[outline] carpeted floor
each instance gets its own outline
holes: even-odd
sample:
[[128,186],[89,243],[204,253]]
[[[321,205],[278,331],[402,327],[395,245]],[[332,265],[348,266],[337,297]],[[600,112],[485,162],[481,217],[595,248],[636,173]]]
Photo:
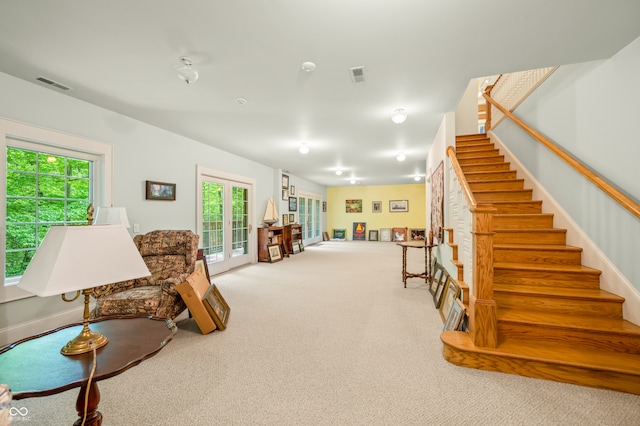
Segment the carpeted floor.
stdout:
[[[406,290],[401,283],[401,249],[393,243],[331,241],[309,247],[302,253],[273,264],[258,263],[212,278],[232,310],[227,329],[202,336],[193,321],[183,315],[175,338],[155,356],[116,377],[99,382],[104,425],[527,425],[640,425],[640,396],[458,367],[443,360],[439,335],[443,325],[424,282],[410,278]],[[12,406],[28,408],[28,417],[14,420],[14,424],[55,425],[71,424],[77,418],[74,407],[78,389],[53,396],[14,401]],[[408,249],[410,272],[423,268],[422,251]]]

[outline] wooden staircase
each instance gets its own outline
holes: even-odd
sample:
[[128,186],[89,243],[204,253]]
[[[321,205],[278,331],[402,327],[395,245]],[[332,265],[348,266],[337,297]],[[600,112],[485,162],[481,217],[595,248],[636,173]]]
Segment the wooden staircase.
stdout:
[[553,214],[542,214],[542,201],[532,200],[532,190],[524,188],[524,183],[485,135],[471,135],[456,138],[456,155],[477,203],[493,204],[497,211],[494,217],[493,257],[494,297],[497,307],[498,344],[496,348],[475,347],[467,333],[449,331],[441,334],[444,358],[457,365],[626,392],[640,394],[640,327],[622,319],[623,298],[600,289],[600,271],[581,265],[581,248],[566,246],[566,230],[553,228]]

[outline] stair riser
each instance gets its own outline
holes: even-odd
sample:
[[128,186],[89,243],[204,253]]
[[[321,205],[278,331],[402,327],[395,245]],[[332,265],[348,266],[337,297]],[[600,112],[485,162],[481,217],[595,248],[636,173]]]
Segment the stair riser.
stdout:
[[507,270],[500,268],[494,268],[494,283],[498,284],[516,284],[537,286],[585,289],[599,289],[599,277],[597,274],[574,272],[535,271]]
[[458,158],[458,161],[461,166],[475,165],[480,164],[495,163],[499,163],[504,162],[504,156],[498,155],[499,156],[494,156],[472,157]]
[[513,180],[491,181],[484,182],[480,181],[469,183],[470,188],[472,191],[493,190],[516,190],[524,188],[524,184],[523,180],[519,179],[515,179]]
[[494,249],[493,256],[494,263],[537,263],[544,264],[567,265],[581,265],[581,252],[573,251],[551,250],[532,250],[524,249],[520,250],[511,248],[507,249]]
[[459,159],[475,158],[482,157],[496,157],[500,155],[498,149],[488,149],[484,150],[479,150],[457,151],[455,156]]
[[526,231],[515,230],[511,231],[507,230],[504,231],[500,230],[495,233],[493,240],[493,244],[541,244],[564,245],[566,240],[566,232],[549,230],[551,231],[536,230]]
[[523,189],[521,190],[495,191],[474,191],[473,193],[475,198],[477,202],[492,203],[498,201],[532,201],[532,190],[528,189]]
[[463,145],[478,143],[489,143],[490,139],[486,135],[482,134],[478,134],[474,135],[464,135],[456,136],[456,146]]
[[640,395],[640,375],[619,373],[592,368],[585,368],[523,358],[501,356],[488,353],[477,353],[459,350],[444,343],[443,348],[443,355],[445,359],[455,365],[466,367],[499,372],[580,385],[626,392]]
[[461,153],[466,153],[470,152],[479,151],[491,150],[496,149],[494,143],[486,142],[481,143],[470,143],[461,145],[457,143],[455,149],[457,155]]
[[517,174],[516,171],[504,170],[506,171],[480,172],[473,172],[465,173],[465,177],[468,183],[489,181],[500,180],[507,180],[516,179]]
[[498,333],[506,338],[510,338],[552,342],[560,344],[569,344],[574,346],[597,350],[610,350],[621,353],[640,354],[640,336],[632,334],[612,333],[604,333],[597,331],[572,328],[563,328],[545,325],[546,324],[525,324],[514,322],[507,322],[498,320]]
[[541,229],[553,228],[553,215],[518,216],[508,216],[494,215],[493,220],[493,225],[494,229]]
[[495,203],[493,204],[496,209],[496,214],[540,214],[542,209],[542,203],[539,201],[535,201],[531,202],[517,202]]
[[516,294],[502,292],[495,288],[494,297],[499,309],[513,309],[523,311],[537,311],[570,315],[584,315],[588,316],[618,319],[622,319],[622,303],[620,302],[605,300],[577,300],[573,298],[565,297],[554,297],[543,295],[516,293]]
[[462,165],[461,164],[461,168],[464,174],[467,175],[467,173],[488,172],[495,171],[510,171],[510,164],[502,162],[500,163],[486,164]]

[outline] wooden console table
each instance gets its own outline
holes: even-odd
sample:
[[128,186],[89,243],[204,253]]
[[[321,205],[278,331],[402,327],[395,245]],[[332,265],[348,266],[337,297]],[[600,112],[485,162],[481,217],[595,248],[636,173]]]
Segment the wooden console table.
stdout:
[[52,395],[74,388],[80,387],[76,408],[80,417],[74,424],[79,426],[85,416],[85,396],[88,388],[88,401],[85,425],[102,425],[102,415],[97,409],[100,398],[97,382],[115,376],[136,365],[160,351],[172,338],[176,331],[175,325],[169,320],[145,317],[112,317],[91,322],[91,329],[101,333],[109,338],[108,344],[96,351],[97,357],[96,369],[90,384],[88,384],[93,362],[93,352],[70,356],[62,355],[59,350],[82,330],[82,324],[72,324],[21,340],[0,349],[0,382],[10,386],[15,400]]
[[[428,245],[426,241],[421,240],[417,241],[411,240],[413,241],[398,242],[396,244],[402,247],[402,280],[406,289],[406,282],[407,278],[424,278],[427,284],[431,275],[430,267],[431,261],[431,249],[437,245]],[[414,273],[407,272],[406,264],[407,248],[423,248],[425,251],[425,268],[424,272]]]

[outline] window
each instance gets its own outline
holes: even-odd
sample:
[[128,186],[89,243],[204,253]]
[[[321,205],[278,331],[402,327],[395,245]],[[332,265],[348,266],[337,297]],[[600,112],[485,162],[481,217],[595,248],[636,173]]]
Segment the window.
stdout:
[[87,208],[92,201],[92,161],[8,146],[6,150],[6,233],[5,256],[5,277],[16,277],[23,274],[49,228],[54,225],[87,223]]
[[15,286],[50,226],[56,224],[76,224],[87,223],[87,207],[90,202],[96,207],[112,205],[112,167],[113,149],[112,145],[78,136],[0,118],[0,163],[4,166],[0,175],[0,190],[4,198],[0,205],[0,215],[3,219],[3,230],[0,234],[0,243],[5,249],[4,256],[0,257],[4,274],[4,283],[0,287],[0,303],[32,296],[32,294]]

